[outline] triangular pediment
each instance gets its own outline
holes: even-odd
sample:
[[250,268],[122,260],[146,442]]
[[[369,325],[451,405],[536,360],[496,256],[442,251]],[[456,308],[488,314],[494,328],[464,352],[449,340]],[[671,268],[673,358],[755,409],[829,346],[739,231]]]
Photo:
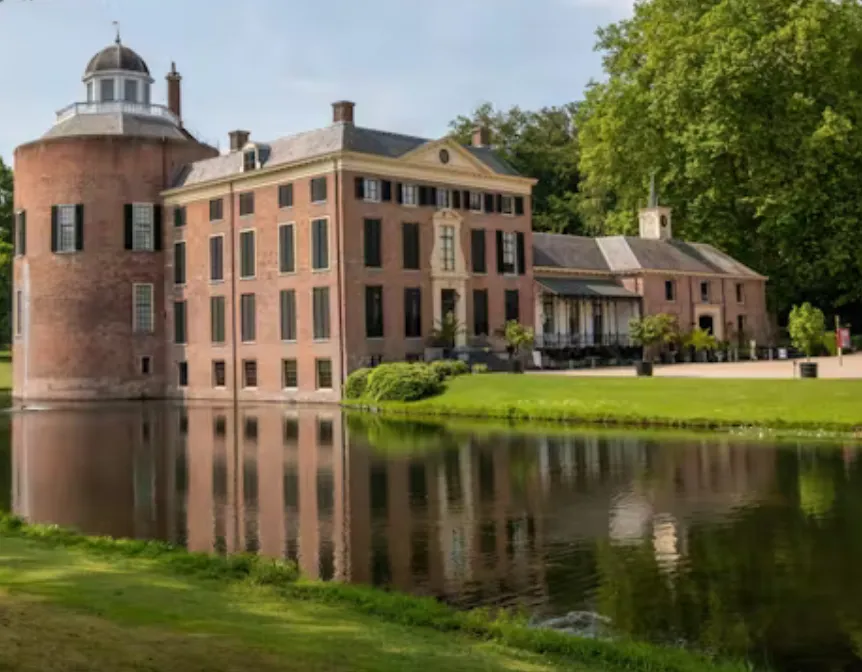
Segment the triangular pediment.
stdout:
[[399,158],[402,161],[418,167],[435,167],[439,169],[448,169],[454,172],[465,172],[491,175],[495,174],[488,166],[455,141],[448,137],[441,139],[427,142]]

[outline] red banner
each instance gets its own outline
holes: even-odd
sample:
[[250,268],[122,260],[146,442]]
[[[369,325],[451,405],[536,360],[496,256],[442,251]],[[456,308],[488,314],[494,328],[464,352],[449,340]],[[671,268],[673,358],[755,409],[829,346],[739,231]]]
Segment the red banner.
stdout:
[[846,328],[844,329],[839,329],[837,333],[836,332],[837,347],[844,349],[851,349],[851,342],[850,329]]

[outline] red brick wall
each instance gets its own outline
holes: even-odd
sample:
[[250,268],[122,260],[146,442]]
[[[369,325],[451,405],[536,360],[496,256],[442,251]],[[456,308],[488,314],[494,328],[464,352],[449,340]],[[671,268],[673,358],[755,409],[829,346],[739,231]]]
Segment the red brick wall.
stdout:
[[[211,155],[215,150],[195,143],[167,143],[156,140],[120,137],[58,138],[20,146],[15,153],[15,207],[27,212],[27,255],[14,260],[15,287],[27,291],[29,322],[24,336],[13,343],[14,395],[19,398],[90,398],[162,396],[164,384],[164,319],[158,307],[164,304],[162,293],[163,252],[130,252],[124,249],[124,204],[135,202],[158,203],[173,171],[181,164]],[[84,251],[60,256],[51,252],[51,206],[59,204],[84,204]],[[132,283],[154,283],[155,331],[151,335],[132,334]],[[153,373],[147,377],[140,374],[139,356],[152,356]]]
[[[344,177],[344,238],[346,281],[346,333],[349,371],[361,367],[370,355],[383,355],[385,361],[402,361],[409,353],[422,353],[439,318],[433,308],[431,257],[434,246],[433,219],[437,208],[404,206],[394,202],[395,178],[386,177],[393,181],[393,202],[371,203],[356,198],[354,186],[356,177],[379,177],[374,175],[345,172]],[[489,289],[489,325],[492,333],[504,325],[504,293],[506,289],[519,289],[520,315],[522,323],[532,326],[534,319],[533,301],[532,242],[530,199],[525,197],[525,214],[517,217],[470,212],[467,208],[455,210],[462,219],[460,244],[469,277],[466,286],[467,318],[465,326],[469,338],[473,335],[472,290]],[[502,276],[496,271],[496,230],[524,233],[527,274],[515,277]],[[384,298],[384,339],[367,339],[365,320],[365,289],[366,285],[382,285]],[[422,294],[422,339],[405,339],[404,288],[420,287]],[[365,268],[364,260],[364,222],[365,218],[382,219],[382,269]],[[403,222],[417,222],[420,227],[420,271],[403,269],[402,226]],[[472,228],[485,228],[487,274],[472,274],[471,233]],[[424,182],[433,186],[463,190],[464,186],[456,182],[436,185]]]
[[[235,189],[232,210],[228,198],[224,196],[224,219],[216,224],[209,221],[209,197],[189,203],[186,207],[187,225],[178,229],[173,227],[173,207],[166,208],[170,251],[167,260],[167,331],[170,365],[169,394],[201,399],[230,399],[233,393],[233,341],[237,342],[237,386],[239,397],[246,400],[278,400],[330,401],[337,398],[340,379],[338,267],[335,227],[335,178],[330,172],[327,176],[327,203],[314,205],[310,201],[310,178],[283,181],[293,183],[294,206],[282,209],[278,208],[278,184],[255,189],[254,215],[239,217],[239,194],[249,190],[239,186]],[[311,220],[329,217],[330,270],[311,271]],[[313,338],[312,309],[312,288],[330,287],[330,339],[316,343]],[[282,289],[296,289],[297,339],[296,343],[282,343],[280,336],[279,294]],[[293,222],[295,229],[296,273],[283,275],[279,273],[278,228],[280,224]],[[239,279],[239,233],[246,229],[255,229],[256,278]],[[222,345],[212,345],[210,326],[210,296],[225,295],[226,313],[226,342]],[[240,298],[241,294],[254,294],[256,306],[256,338],[254,343],[242,343],[240,331]],[[212,234],[224,234],[224,282],[210,283],[209,239]],[[187,300],[188,345],[173,345],[173,300]],[[173,244],[175,240],[186,240],[187,284],[183,287],[173,287]],[[333,391],[316,390],[315,358],[330,358],[333,364]],[[299,388],[298,393],[285,393],[282,388],[282,359],[297,359]],[[243,389],[242,362],[246,358],[257,362],[258,384],[256,389]],[[225,359],[227,383],[226,389],[213,389],[212,364],[215,359]],[[188,361],[189,388],[178,388],[177,361]],[[232,215],[233,220],[233,241],[231,245]],[[231,334],[232,320],[236,333]],[[328,167],[322,166],[320,177]]]

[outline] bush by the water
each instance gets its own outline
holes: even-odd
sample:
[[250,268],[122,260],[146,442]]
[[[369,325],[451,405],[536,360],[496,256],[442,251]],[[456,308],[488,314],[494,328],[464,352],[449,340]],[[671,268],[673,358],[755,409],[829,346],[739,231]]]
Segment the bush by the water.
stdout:
[[347,399],[359,399],[365,394],[367,387],[369,377],[373,370],[369,368],[362,368],[356,370],[349,374],[345,382],[344,391],[344,397]]
[[465,375],[471,371],[465,362],[458,360],[439,360],[433,362],[429,365],[432,371],[441,382],[454,377]]
[[428,365],[419,363],[392,363],[381,365],[372,370],[368,377],[365,393],[365,398],[374,401],[414,401],[426,398],[439,393],[442,389],[441,381]]

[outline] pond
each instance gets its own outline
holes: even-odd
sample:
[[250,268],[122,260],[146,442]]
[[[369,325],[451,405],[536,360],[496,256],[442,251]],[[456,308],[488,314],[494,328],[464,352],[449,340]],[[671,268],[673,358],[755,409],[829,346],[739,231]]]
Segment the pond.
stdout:
[[583,611],[607,619],[613,630],[651,641],[679,643],[745,657],[776,670],[862,670],[862,458],[853,446],[748,441],[724,435],[629,434],[455,423],[410,423],[356,415],[345,417],[335,408],[226,407],[137,404],[13,413],[0,422],[0,504],[31,520],[72,526],[91,534],[164,539],[201,551],[249,551],[293,559],[308,577],[373,584],[436,597],[458,607],[497,606],[527,610],[538,621]]

